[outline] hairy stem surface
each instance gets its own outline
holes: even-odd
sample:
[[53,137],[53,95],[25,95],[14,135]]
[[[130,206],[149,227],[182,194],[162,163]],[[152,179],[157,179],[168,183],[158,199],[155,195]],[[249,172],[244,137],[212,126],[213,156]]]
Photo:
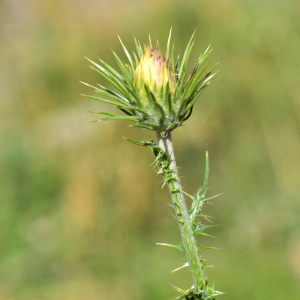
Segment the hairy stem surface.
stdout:
[[158,145],[168,156],[170,159],[170,168],[172,171],[171,176],[175,179],[173,180],[167,181],[179,226],[180,228],[182,244],[183,244],[188,261],[189,267],[192,274],[193,281],[196,292],[198,292],[202,289],[204,281],[202,268],[198,253],[198,249],[196,241],[192,230],[192,226],[188,212],[182,188],[180,181],[177,167],[174,152],[171,135],[171,132],[168,133],[167,137],[163,138],[159,132],[157,132]]

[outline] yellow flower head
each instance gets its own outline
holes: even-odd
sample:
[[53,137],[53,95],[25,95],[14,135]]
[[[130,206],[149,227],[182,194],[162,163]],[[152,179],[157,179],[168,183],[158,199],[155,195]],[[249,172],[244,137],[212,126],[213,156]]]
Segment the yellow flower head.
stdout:
[[[167,60],[164,58],[162,53],[158,49],[154,50],[153,48],[149,47],[145,47],[144,53],[140,60],[140,61],[135,70],[134,75],[135,81],[139,87],[143,89],[144,85],[148,86],[149,90],[156,96],[157,96],[165,89],[168,83],[169,83],[171,94],[175,89],[176,82],[173,74],[169,66],[169,59]],[[157,97],[159,103],[159,97]]]

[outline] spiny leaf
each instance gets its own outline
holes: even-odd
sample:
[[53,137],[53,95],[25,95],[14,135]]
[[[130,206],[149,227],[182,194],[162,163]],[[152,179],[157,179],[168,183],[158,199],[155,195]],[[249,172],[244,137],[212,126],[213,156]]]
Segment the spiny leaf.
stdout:
[[211,265],[201,262],[201,267],[202,265],[203,269],[208,268],[212,268],[215,266]]
[[146,94],[147,98],[148,102],[147,100],[148,107],[147,107],[151,114],[155,116],[156,119],[158,119],[157,113],[155,109],[155,105],[154,104],[156,101],[155,97],[152,96],[149,88],[145,83],[144,87]]
[[125,81],[123,76],[122,76],[113,68],[108,64],[103,61],[104,60],[99,59],[101,62],[111,73],[112,74],[118,78],[120,80],[124,82]]
[[170,69],[173,70],[174,74],[175,73],[175,69],[174,58],[174,50],[175,44],[175,40],[174,38],[172,49],[171,55],[169,61]]
[[196,65],[195,66],[194,70],[195,74],[197,72],[199,68],[206,59],[210,54],[212,52],[212,48],[211,50],[209,45],[208,47],[203,54],[201,54],[198,60]]
[[168,246],[179,250],[183,252],[185,252],[184,247],[181,245],[176,245],[161,243],[155,243],[158,245]]
[[178,74],[179,62],[179,55],[178,55],[175,65],[175,73],[177,80],[179,78],[180,79],[178,75],[180,74]]
[[184,268],[189,266],[189,263],[188,262],[186,263],[180,267],[170,272],[173,273]]
[[100,70],[97,69],[93,67],[90,67],[102,76],[107,80],[116,88],[128,99],[130,99],[131,98],[128,92],[124,86],[124,84],[120,83],[115,77],[111,77]]
[[181,83],[177,82],[175,88],[175,89],[172,96],[172,106],[175,108],[177,108],[177,104],[178,96],[179,93],[178,92],[180,88],[180,84]]
[[105,74],[108,76],[111,75],[105,68],[98,64],[86,57],[85,58],[100,70]]
[[[189,100],[188,102],[189,104],[186,109],[186,111],[189,111],[193,106],[196,101],[202,93],[204,90],[210,83],[213,78],[217,73],[217,72],[211,75],[210,76],[211,72],[209,72],[205,77],[196,82],[193,88],[191,89],[190,87],[189,91],[186,96]],[[213,67],[214,68],[217,64]]]
[[133,71],[135,69],[135,65],[128,51],[122,41],[120,37],[118,35],[118,37],[123,48],[125,53],[126,53],[126,55],[129,61]]
[[145,129],[150,130],[156,130],[157,127],[153,127],[145,125],[139,123],[137,124],[131,125],[128,127],[136,127]]
[[[127,110],[125,109],[132,111],[137,111],[141,112],[146,115],[150,115],[148,113],[141,109],[137,108],[133,106],[120,104],[109,100],[92,96],[88,95],[81,94],[81,96],[83,96],[89,98],[106,103],[107,103],[111,104],[115,106],[119,109],[127,114],[129,113],[125,111]],[[94,113],[100,113],[95,111]]]
[[211,225],[204,225],[200,223],[197,223],[194,227],[193,225],[193,229],[194,233],[198,234],[202,234],[204,230],[208,229],[206,228],[210,228],[213,226]]
[[166,58],[168,61],[169,58],[170,44],[171,39],[172,27],[171,27],[168,40],[167,45]]
[[131,112],[128,112],[127,110],[120,107],[117,108],[119,109],[127,115],[129,116],[133,116],[135,115]]
[[[128,103],[132,103],[131,97],[130,99],[127,99],[113,91],[107,88],[102,86],[99,84],[98,84],[103,90],[98,89],[99,93],[105,96],[109,97],[113,99],[115,99],[119,101],[122,100],[123,102],[127,104]],[[116,99],[117,97],[118,99]],[[118,100],[119,98],[120,100]],[[116,98],[113,98],[114,97]],[[101,91],[101,93],[100,92]]]
[[200,231],[194,231],[195,237],[197,235],[201,235],[213,238],[217,238],[216,237]]
[[186,110],[186,114],[183,120],[184,121],[185,121],[191,116],[193,109],[193,105],[190,110],[187,112]]
[[136,122],[140,120],[141,118],[134,116],[130,117],[132,116],[123,116],[115,115],[117,116],[108,117],[97,120],[96,122],[106,121],[113,120],[123,120],[136,121]]
[[196,201],[196,197],[193,196],[189,194],[184,191],[182,191],[185,195],[192,199],[194,203]]
[[206,156],[205,173],[204,183],[202,187],[202,189],[201,187],[197,193],[197,196],[201,198],[203,198],[204,197],[208,187],[209,168],[209,155],[207,150],[206,152]]
[[113,102],[113,101],[101,98],[100,98],[93,96],[83,94],[79,94],[84,97],[85,97],[99,101],[106,103],[107,103],[117,106],[121,105],[119,104],[121,103]]
[[141,59],[142,55],[143,55],[143,51],[139,41],[137,41],[135,37],[134,37],[136,48],[139,58]]
[[159,42],[157,39],[156,46],[157,49],[160,53],[160,49]]
[[144,146],[147,144],[144,142],[138,142],[128,138],[123,137],[121,137],[127,141],[140,146]]
[[[122,89],[122,92],[125,96],[124,92],[128,94],[126,90],[127,87],[121,75],[119,73],[119,76],[113,74],[100,65],[94,62],[87,58],[85,59],[87,59],[95,66],[98,68],[96,70],[94,67],[90,67],[100,74],[106,79],[114,85],[117,89],[121,91]],[[131,80],[128,80],[126,81],[129,86],[131,85]]]
[[[117,104],[119,103],[115,104],[116,107],[120,109],[123,109],[132,111],[136,111],[140,112],[144,115],[149,116],[147,117],[151,117],[152,116],[145,111],[145,110],[129,105],[127,105]],[[106,101],[101,101],[103,102],[104,102]],[[100,99],[102,98],[98,98]],[[100,101],[102,100],[98,100]]]
[[185,294],[187,292],[183,290],[170,283],[169,283],[176,291],[182,294]]
[[159,129],[159,127],[156,123],[140,122],[140,123],[132,125],[129,126],[134,127],[140,127],[145,126],[150,127],[155,129]]
[[221,195],[223,194],[221,193],[219,194],[218,194],[214,196],[208,198],[202,199],[200,201],[201,203],[205,202],[209,202],[208,201]]
[[[187,101],[188,99],[183,98],[179,95],[182,95],[183,90],[184,86],[184,82],[181,82],[181,87],[180,87],[178,100],[180,101],[179,103],[179,107],[176,115],[176,119],[177,119],[186,111]],[[187,73],[185,72],[182,79],[184,81],[187,75]]]
[[186,67],[187,61],[189,57],[191,51],[194,43],[193,39],[195,34],[195,32],[194,32],[188,43],[188,44],[184,53],[178,75],[179,79],[181,79],[181,76],[183,71]]
[[189,98],[191,94],[193,94],[194,93],[196,88],[197,88],[197,84],[200,82],[198,81],[200,77],[208,66],[208,64],[207,64],[197,73],[193,76],[194,77],[189,78],[188,83],[185,90],[184,94],[181,96],[184,98]]
[[[154,104],[158,113],[159,113],[159,122],[160,126],[165,127],[167,126],[167,120],[165,112],[161,105],[159,103],[155,102]],[[155,96],[151,93],[153,96],[153,97]]]
[[133,52],[134,60],[135,60],[135,64],[138,65],[140,60],[137,56],[135,52]]
[[203,288],[202,292],[201,290],[201,295],[205,300],[208,299],[212,299],[212,297],[217,296],[223,294],[224,294],[224,293],[217,291],[212,287],[210,285],[206,284]]
[[172,96],[170,92],[170,86],[169,82],[167,82],[164,98],[165,110],[167,114],[168,118],[171,121],[169,122],[174,122],[175,118],[175,113],[172,106]]
[[193,221],[194,221],[196,217],[202,217],[206,218],[209,216],[205,216],[201,214],[201,207],[205,201],[206,202],[207,202],[212,199],[217,197],[222,194],[219,194],[205,199],[198,196],[194,197],[189,195],[193,200],[194,201],[192,205],[192,207],[189,213],[190,220]]
[[122,61],[117,54],[113,51],[113,53],[116,59],[120,69],[122,72],[127,83],[131,82],[132,78],[133,78],[133,74],[130,72]]
[[207,83],[206,85],[204,85],[202,89],[198,92],[197,93],[193,98],[193,99],[188,105],[186,109],[186,111],[189,111],[193,106],[197,100],[204,90],[208,85]]
[[93,111],[90,112],[100,114],[111,116],[119,116],[119,115],[107,112]]
[[198,247],[198,251],[211,250],[220,250],[220,248],[214,247]]

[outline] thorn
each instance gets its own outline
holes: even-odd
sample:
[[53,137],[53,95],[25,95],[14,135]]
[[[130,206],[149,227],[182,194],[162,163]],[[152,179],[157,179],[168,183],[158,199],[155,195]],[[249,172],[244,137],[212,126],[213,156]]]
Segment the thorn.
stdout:
[[101,87],[103,89],[107,89],[105,87],[97,83],[97,85]]
[[175,215],[168,209],[168,211],[175,220],[177,221],[177,219]]
[[189,266],[188,262],[187,264],[186,262],[184,265],[170,272],[173,273],[185,267]]
[[179,250],[183,252],[185,252],[184,247],[181,245],[177,246],[177,245],[168,244],[164,243],[155,243],[158,245],[168,246]]
[[150,167],[156,162],[157,162],[157,159],[156,159],[150,164],[149,168]]
[[183,294],[187,293],[183,290],[170,283],[167,283],[170,285],[177,291],[182,294]]
[[171,203],[167,203],[167,205],[171,206],[173,209],[173,205]]
[[[156,164],[151,170],[152,171],[156,168]],[[149,168],[151,166],[150,164]]]
[[182,190],[182,191],[185,195],[189,197],[195,202],[196,201],[195,198],[196,197],[194,197]]
[[224,194],[225,193],[221,193],[219,194],[218,194],[214,196],[204,199],[201,200],[201,203],[206,202],[212,204],[214,204],[206,201],[208,201],[215,198]]
[[213,223],[211,220],[206,217],[204,219],[209,222],[212,223]]

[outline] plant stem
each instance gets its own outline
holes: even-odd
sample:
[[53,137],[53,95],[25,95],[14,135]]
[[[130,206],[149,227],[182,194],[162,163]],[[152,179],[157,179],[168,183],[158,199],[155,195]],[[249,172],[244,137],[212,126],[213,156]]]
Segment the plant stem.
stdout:
[[167,155],[170,159],[170,168],[172,171],[172,176],[174,180],[168,182],[168,184],[173,204],[175,209],[176,215],[180,229],[182,242],[188,261],[190,270],[192,274],[193,281],[196,292],[200,292],[203,287],[204,280],[203,275],[203,271],[201,265],[200,259],[198,253],[198,249],[196,241],[193,233],[192,226],[189,216],[182,188],[180,181],[177,167],[172,143],[171,132],[168,133],[167,137],[163,138],[159,132],[157,132],[158,145]]

